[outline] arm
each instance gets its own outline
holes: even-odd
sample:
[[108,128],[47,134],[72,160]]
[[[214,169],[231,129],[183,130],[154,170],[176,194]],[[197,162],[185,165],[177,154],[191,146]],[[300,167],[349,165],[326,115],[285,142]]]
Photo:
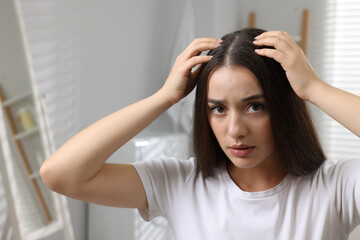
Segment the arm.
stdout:
[[261,46],[272,46],[276,49],[262,49],[255,51],[260,55],[269,57],[274,59],[280,63],[284,69],[291,85],[294,90],[299,97],[314,104],[330,116],[359,137],[360,137],[360,97],[329,85],[323,81],[317,76],[300,47],[295,42],[286,32],[276,31],[272,31],[270,32],[266,32],[256,37],[254,44]]
[[191,69],[195,66],[210,60],[211,56],[198,56],[203,51],[216,48],[220,43],[215,39],[198,39],[193,41],[177,59],[170,74],[163,87],[154,95],[118,111],[102,119],[83,130],[70,139],[45,161],[40,170],[41,176],[44,182],[50,189],[73,198],[109,206],[143,208],[147,208],[146,194],[140,179],[134,167],[128,164],[110,164],[104,163],[114,152],[135,136],[171,106],[182,99],[194,88],[198,71],[191,73]]
[[360,137],[360,97],[352,94],[343,90],[339,89],[325,83],[323,83],[313,88],[313,91],[308,100],[321,109],[331,117],[337,121],[357,136]]
[[107,159],[119,148],[149,124],[171,105],[162,94],[158,92],[152,96],[114,113],[100,120],[77,134],[63,145],[51,156],[45,161],[40,170],[41,177],[46,185],[51,189],[57,192],[76,199],[107,205],[113,206],[146,208],[146,196],[139,178],[136,171],[131,165],[121,164],[104,164]]

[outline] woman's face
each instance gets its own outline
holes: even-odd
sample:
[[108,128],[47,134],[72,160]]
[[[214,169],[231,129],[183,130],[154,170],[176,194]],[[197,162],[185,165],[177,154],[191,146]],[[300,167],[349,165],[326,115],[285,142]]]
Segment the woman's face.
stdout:
[[209,78],[207,89],[208,103],[208,117],[210,126],[222,149],[227,156],[236,167],[245,169],[252,168],[267,169],[277,160],[271,124],[266,102],[261,87],[253,73],[245,67],[237,66],[223,66],[214,71]]

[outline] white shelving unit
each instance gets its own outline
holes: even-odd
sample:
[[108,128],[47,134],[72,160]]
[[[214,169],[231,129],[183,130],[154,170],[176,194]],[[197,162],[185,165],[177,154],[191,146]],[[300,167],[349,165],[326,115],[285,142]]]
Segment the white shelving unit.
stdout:
[[0,4],[0,31],[4,33],[0,37],[0,82],[0,169],[4,184],[8,207],[7,229],[3,232],[11,233],[10,239],[23,240],[32,239],[73,240],[74,236],[67,204],[65,197],[59,195],[49,190],[43,183],[39,173],[40,166],[45,159],[53,150],[52,144],[49,139],[49,129],[46,123],[46,117],[40,97],[37,93],[30,59],[22,24],[18,12],[17,1],[3,0]]

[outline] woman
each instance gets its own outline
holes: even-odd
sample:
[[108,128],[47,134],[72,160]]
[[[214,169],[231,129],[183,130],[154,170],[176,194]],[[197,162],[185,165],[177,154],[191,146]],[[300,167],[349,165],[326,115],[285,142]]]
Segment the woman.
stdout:
[[[310,119],[304,101],[309,101],[331,116],[355,134],[360,137],[360,121],[353,121],[360,118],[360,98],[356,96],[328,85],[316,75],[301,50],[286,32],[266,32],[256,29],[246,29],[225,36],[220,40],[209,38],[194,40],[177,59],[171,72],[163,87],[154,95],[110,115],[88,127],[73,137],[46,160],[40,171],[45,184],[55,191],[73,198],[109,206],[137,208],[146,221],[161,214],[168,219],[177,239],[347,239],[348,235],[360,221],[360,186],[359,181],[360,159],[341,162],[326,161]],[[194,148],[196,157],[186,161],[171,159],[159,159],[133,164],[105,164],[107,158],[170,107],[191,92],[197,83],[194,128]],[[210,50],[209,55],[200,55],[202,51]],[[199,64],[203,65],[191,73],[192,68]]]

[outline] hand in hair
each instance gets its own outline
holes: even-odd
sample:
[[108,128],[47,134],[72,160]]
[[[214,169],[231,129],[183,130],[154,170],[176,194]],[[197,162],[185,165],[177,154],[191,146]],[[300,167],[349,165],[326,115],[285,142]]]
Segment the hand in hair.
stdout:
[[201,39],[196,39],[191,43],[188,46],[177,58],[171,71],[164,85],[161,90],[169,96],[169,100],[171,104],[175,104],[190,93],[194,88],[196,84],[196,79],[200,69],[200,66],[193,72],[191,72],[192,68],[199,64],[201,64],[210,61],[211,56],[204,55],[200,56],[201,52],[204,51],[214,49],[219,46],[222,41],[214,38],[199,38]]
[[256,51],[259,55],[268,57],[274,59],[281,64],[293,89],[299,97],[312,103],[315,105],[352,132],[357,136],[360,137],[360,113],[360,97],[327,84],[318,77],[305,56],[301,49],[289,35],[288,33],[279,31],[269,31],[261,34],[255,38],[254,44],[261,46],[271,46],[276,49],[263,48]]
[[279,62],[285,71],[288,79],[293,89],[299,97],[305,100],[309,100],[313,90],[317,84],[323,82],[317,75],[311,66],[304,53],[302,50],[290,36],[287,32],[277,31],[268,31],[270,32],[265,32],[256,37],[254,43],[259,46],[270,46],[276,49],[265,48],[255,50],[257,54],[271,58]]

